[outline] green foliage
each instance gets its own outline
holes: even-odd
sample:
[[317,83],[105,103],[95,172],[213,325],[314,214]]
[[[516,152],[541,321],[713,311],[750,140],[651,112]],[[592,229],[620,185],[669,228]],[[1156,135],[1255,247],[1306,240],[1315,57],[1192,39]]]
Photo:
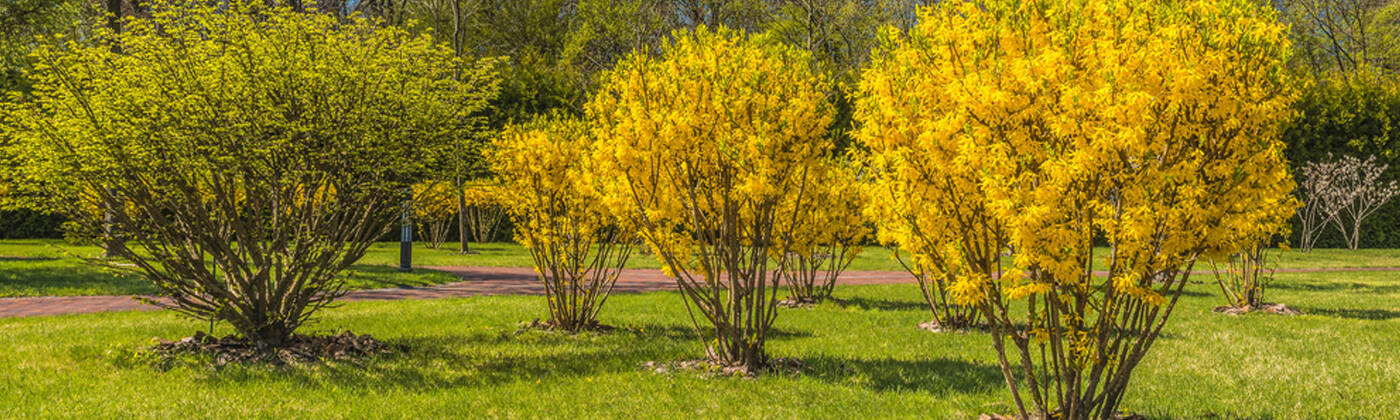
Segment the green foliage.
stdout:
[[73,31],[75,21],[87,14],[82,2],[67,0],[6,0],[0,3],[0,35],[0,94],[11,90],[26,91],[29,84],[22,74],[30,66],[29,53],[38,41],[38,37]]
[[33,238],[62,238],[62,226],[65,220],[61,215],[44,213],[30,209],[0,209],[0,239]]
[[229,321],[247,338],[274,347],[345,287],[338,272],[354,263],[397,216],[404,188],[424,178],[440,148],[459,146],[458,139],[476,137],[477,124],[471,118],[495,93],[496,79],[491,62],[466,62],[428,39],[359,19],[342,22],[331,16],[260,7],[260,1],[232,2],[226,8],[160,1],[151,4],[151,19],[128,19],[120,35],[95,27],[96,39],[40,47],[35,53],[34,92],[6,108],[22,173],[48,209],[67,214],[78,237],[95,237],[108,219],[117,223],[138,248],[129,256],[137,272],[174,300],[173,309],[197,317]]
[[1281,12],[1280,19],[1291,27],[1291,37],[1298,52],[1294,58],[1294,65],[1314,73],[1363,71],[1369,68],[1385,68],[1391,71],[1400,70],[1400,3],[1383,0],[1271,0],[1272,4]]
[[[1298,168],[1307,163],[1329,160],[1329,155],[1376,156],[1381,163],[1391,164],[1391,168],[1400,168],[1400,86],[1390,74],[1377,71],[1361,71],[1352,73],[1329,73],[1317,77],[1310,83],[1294,106],[1298,114],[1292,125],[1286,130],[1283,138],[1287,146],[1285,153],[1292,166]],[[1400,247],[1400,204],[1381,207],[1362,227],[1361,247]],[[1319,247],[1345,247],[1342,236],[1327,228],[1318,242]],[[1400,179],[1400,172],[1393,169],[1381,179],[1385,181]],[[1296,168],[1293,175],[1302,176]],[[1294,232],[1300,231],[1295,225]]]

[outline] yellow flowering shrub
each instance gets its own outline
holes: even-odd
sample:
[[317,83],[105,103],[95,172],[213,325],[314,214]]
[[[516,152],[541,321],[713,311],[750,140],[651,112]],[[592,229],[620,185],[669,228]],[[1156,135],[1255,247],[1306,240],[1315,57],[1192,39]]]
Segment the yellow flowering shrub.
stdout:
[[494,179],[488,179],[466,184],[462,190],[462,199],[460,204],[464,207],[464,228],[474,242],[490,242],[494,241],[503,221],[508,215],[504,199],[506,192],[501,186],[499,181]]
[[830,146],[823,138],[833,116],[820,87],[821,78],[809,71],[804,53],[766,38],[703,28],[675,33],[657,56],[635,53],[617,65],[586,108],[600,142],[593,156],[598,167],[592,177],[601,184],[607,204],[634,225],[677,282],[713,359],[751,371],[765,364],[764,340],[776,314],[777,293],[786,263],[770,261],[769,255],[786,256],[793,223],[779,223],[776,219],[793,217],[807,206],[799,203],[793,212],[779,211],[785,201],[799,195]]
[[[828,159],[812,169],[802,196],[786,201],[779,214],[797,210],[796,217],[776,218],[776,223],[796,223],[790,230],[793,236],[791,248],[785,258],[779,258],[789,265],[783,270],[790,294],[788,304],[816,303],[830,297],[839,276],[863,250],[862,244],[871,230],[862,210],[867,200],[866,189],[861,177],[861,167],[849,162]],[[778,230],[788,230],[787,226],[780,226]]]
[[439,182],[427,182],[414,185],[413,214],[415,221],[423,225],[426,229],[428,240],[426,246],[432,249],[438,249],[446,242],[452,218],[457,215],[457,199],[455,191],[450,184]]
[[534,260],[537,273],[546,286],[547,304],[550,312],[549,327],[572,332],[597,327],[596,316],[610,293],[631,251],[631,241],[603,206],[595,184],[588,182],[584,174],[590,164],[588,159],[593,145],[587,125],[579,120],[560,117],[550,117],[522,126],[508,127],[495,142],[490,155],[492,166],[501,181],[499,200],[508,208],[515,223],[516,240],[528,249]]
[[[974,308],[991,323],[994,344],[1020,417],[1108,418],[1121,400],[1132,371],[1161,331],[1197,259],[1224,256],[1257,243],[1284,223],[1295,208],[1279,136],[1294,94],[1284,67],[1291,46],[1271,12],[1244,0],[1054,2],[1052,1],[947,2],[920,11],[919,23],[906,37],[889,34],[859,84],[856,118],[862,123],[855,136],[869,149],[877,177],[870,212],[880,227],[880,240],[899,244],[921,268],[942,279],[954,304]],[[1094,238],[1108,242],[1108,253],[1094,254]],[[1008,267],[998,256],[1008,249],[1014,255]],[[1015,363],[1007,357],[1007,339],[1014,344]]]

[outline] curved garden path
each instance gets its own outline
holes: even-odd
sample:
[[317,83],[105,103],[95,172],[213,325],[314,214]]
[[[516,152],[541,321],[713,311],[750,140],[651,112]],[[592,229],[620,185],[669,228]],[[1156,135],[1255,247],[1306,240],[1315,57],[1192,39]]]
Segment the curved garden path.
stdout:
[[[424,299],[511,294],[540,295],[544,293],[544,285],[537,281],[532,268],[443,266],[419,268],[447,272],[458,276],[462,281],[435,286],[377,289],[352,291],[341,301]],[[118,311],[153,310],[160,309],[140,302],[136,296],[73,296],[69,297],[26,297],[0,298],[0,318],[73,314]],[[627,293],[645,292],[677,289],[675,281],[654,269],[625,269],[613,291]],[[904,271],[847,271],[841,275],[840,284],[861,285],[913,283],[913,278]],[[1400,271],[1400,267],[1348,267],[1344,268],[1302,268],[1280,269],[1276,273],[1382,271]],[[1210,274],[1198,270],[1195,274]]]

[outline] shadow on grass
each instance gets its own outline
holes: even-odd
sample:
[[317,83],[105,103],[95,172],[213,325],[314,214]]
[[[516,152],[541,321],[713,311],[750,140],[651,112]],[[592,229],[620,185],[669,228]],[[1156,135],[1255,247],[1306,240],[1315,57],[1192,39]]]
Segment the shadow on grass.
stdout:
[[252,384],[289,381],[303,386],[382,390],[387,389],[434,390],[486,386],[516,382],[536,382],[540,380],[560,380],[601,374],[638,371],[645,360],[672,360],[694,342],[683,343],[664,341],[637,345],[631,340],[612,339],[592,340],[584,337],[553,333],[537,333],[522,342],[501,344],[503,334],[458,334],[390,340],[389,344],[407,346],[407,351],[375,357],[358,363],[332,362],[293,367],[265,365],[232,365],[219,368],[192,367],[205,373],[200,379],[208,383],[244,386]]
[[1302,283],[1292,282],[1288,283],[1271,285],[1270,288],[1311,292],[1320,291],[1365,293],[1370,294],[1391,294],[1400,293],[1400,285],[1393,285],[1377,286],[1370,284],[1354,282],[1338,281],[1331,282],[1312,282]]
[[[631,326],[608,333],[582,333],[577,335],[533,330],[520,331],[504,330],[487,333],[452,333],[427,337],[414,337],[386,340],[388,344],[406,347],[402,352],[378,356],[355,363],[329,362],[291,367],[260,364],[236,365],[214,368],[201,364],[182,364],[181,368],[203,371],[200,379],[213,384],[244,385],[288,381],[309,387],[327,387],[363,389],[380,389],[391,388],[419,390],[486,386],[507,383],[574,379],[605,374],[638,372],[646,361],[665,362],[703,357],[704,351],[690,327],[676,326],[644,325]],[[798,337],[804,334],[774,329],[769,337]]]
[[[625,324],[624,324],[614,333],[633,334],[643,339],[662,339],[695,343],[699,342],[696,330],[688,325]],[[813,336],[810,332],[799,330],[790,330],[774,326],[770,328],[767,334],[767,340],[802,338],[807,338]]]
[[457,277],[448,273],[418,268],[410,272],[399,272],[397,267],[368,265],[355,265],[343,272],[349,276],[345,279],[348,286],[353,289],[408,288],[413,288],[437,285],[457,281]]
[[848,298],[839,298],[833,301],[833,303],[843,308],[850,308],[852,307],[864,310],[907,311],[916,311],[927,310],[927,306],[925,303],[912,301],[900,301],[880,299],[874,299],[862,297],[852,297]]
[[1361,309],[1339,308],[1321,308],[1300,307],[1296,308],[1304,314],[1362,320],[1383,320],[1400,319],[1400,311],[1383,309]]
[[28,256],[0,256],[0,262],[17,261],[50,261],[57,260],[57,257],[50,257]]
[[74,261],[55,261],[59,259],[36,259],[34,260],[0,260],[0,296],[100,295],[154,294],[158,290],[150,283],[137,277],[118,275],[97,267]]
[[976,364],[960,360],[940,359],[927,360],[867,359],[852,359],[817,357],[802,359],[809,368],[805,375],[839,384],[853,384],[862,385],[876,391],[900,392],[905,391],[925,392],[936,395],[959,394],[999,391],[1005,385],[999,366]]
[[1212,296],[1212,294],[1205,292],[1189,290],[1184,290],[1180,293],[1182,297],[1208,297]]

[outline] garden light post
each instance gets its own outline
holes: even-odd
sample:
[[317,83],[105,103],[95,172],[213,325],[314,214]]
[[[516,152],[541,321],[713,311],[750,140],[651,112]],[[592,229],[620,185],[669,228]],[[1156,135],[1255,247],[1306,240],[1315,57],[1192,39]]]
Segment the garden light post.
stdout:
[[400,264],[398,271],[403,272],[408,272],[412,271],[412,220],[411,216],[412,212],[412,192],[408,189],[408,196],[404,202],[401,218]]

